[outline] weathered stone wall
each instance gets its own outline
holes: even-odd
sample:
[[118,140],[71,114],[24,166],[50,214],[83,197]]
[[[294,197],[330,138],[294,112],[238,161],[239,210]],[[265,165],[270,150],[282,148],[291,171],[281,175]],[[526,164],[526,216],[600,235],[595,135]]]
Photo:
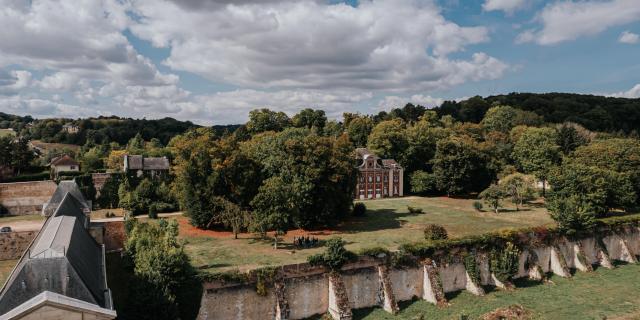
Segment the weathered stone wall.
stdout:
[[266,296],[261,296],[256,293],[256,289],[251,286],[240,286],[215,289],[207,289],[203,296],[198,318],[210,320],[237,320],[260,319],[273,319],[275,316],[275,298],[273,290],[269,290]]
[[49,200],[53,194],[57,186],[55,182],[51,181],[35,181],[31,182],[0,183],[0,204],[8,210],[10,215],[17,215],[40,214],[42,209],[43,204]]
[[[390,269],[382,265],[383,261],[362,257],[358,262],[346,265],[340,273],[328,274],[325,269],[302,264],[280,267],[287,312],[286,319],[303,319],[314,315],[330,313],[334,319],[351,319],[351,309],[378,306],[391,313],[397,312],[397,302],[411,300],[417,297],[439,305],[447,304],[443,293],[466,290],[476,295],[483,295],[484,291],[472,280],[463,263],[423,259],[422,266]],[[629,228],[623,232],[607,235],[600,240],[592,237],[575,241],[559,238],[551,245],[523,249],[519,258],[519,269],[515,277],[527,277],[537,280],[543,279],[545,273],[552,273],[564,277],[570,277],[569,268],[575,268],[580,271],[590,271],[592,263],[607,267],[612,267],[609,259],[625,261],[635,260],[640,253],[640,231],[636,228]],[[272,287],[266,297],[259,296],[252,285],[206,283],[199,319],[285,319],[281,312],[277,318],[275,310],[282,307],[282,297],[277,300]],[[480,284],[491,285],[501,288],[510,288],[513,284],[500,282],[491,271],[487,252],[478,252],[477,259],[480,275]]]
[[12,260],[19,259],[23,253],[27,248],[36,235],[38,231],[24,231],[20,232],[16,232],[0,233],[0,260]]

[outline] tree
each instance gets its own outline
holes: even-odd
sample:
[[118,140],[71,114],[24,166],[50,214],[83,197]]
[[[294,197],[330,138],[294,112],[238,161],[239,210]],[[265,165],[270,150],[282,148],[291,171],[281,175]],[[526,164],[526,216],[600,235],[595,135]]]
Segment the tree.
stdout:
[[431,171],[431,161],[435,154],[437,142],[451,134],[450,130],[438,127],[439,123],[436,119],[428,118],[434,114],[430,111],[425,114],[422,119],[406,129],[405,134],[407,142],[407,146],[404,152],[404,159],[397,159],[402,160],[405,171],[409,174],[417,170]]
[[485,155],[481,153],[475,141],[467,136],[452,136],[441,140],[437,142],[436,152],[433,162],[433,171],[438,189],[447,193],[446,195],[459,194],[482,190],[489,184],[492,179],[491,174],[484,165],[486,161]]
[[404,157],[408,144],[407,137],[405,133],[405,123],[400,119],[395,119],[381,122],[374,127],[368,138],[368,148],[382,158],[386,158],[395,159],[402,164],[404,163]]
[[515,125],[517,113],[516,109],[509,106],[496,106],[490,108],[486,113],[481,123],[487,131],[497,131],[505,133],[509,132]]
[[302,110],[297,114],[293,117],[292,122],[293,126],[298,127],[305,127],[309,129],[315,128],[321,132],[325,126],[327,122],[327,118],[323,110],[315,110],[308,108]]
[[35,157],[34,152],[30,149],[27,138],[22,137],[13,140],[10,144],[10,166],[13,167],[17,174],[19,175],[21,171],[29,167],[31,163]]
[[367,116],[355,115],[351,115],[353,118],[348,121],[345,117],[345,126],[350,140],[354,146],[359,147],[363,147],[367,145],[367,141],[370,134],[374,126],[374,122],[371,118]]
[[276,176],[265,180],[258,193],[252,201],[251,204],[253,208],[253,227],[263,235],[269,230],[275,230],[274,241],[274,249],[277,249],[278,241],[278,235],[285,233],[292,226],[295,219],[300,213],[299,209],[301,203],[305,201],[304,196],[311,186],[301,181],[286,181],[280,177]]
[[247,130],[252,133],[258,133],[268,131],[281,131],[285,128],[291,126],[291,121],[285,113],[272,111],[268,109],[265,108],[261,109],[252,110],[249,114],[249,120],[246,125]]
[[[577,148],[572,155],[571,162],[613,171],[615,172],[627,174],[633,185],[636,195],[640,195],[640,140],[636,139],[632,139],[612,138],[614,139],[597,140],[588,145],[582,146]],[[640,198],[638,198],[636,203],[640,205]]]
[[122,171],[123,169],[123,165],[124,155],[127,154],[127,150],[112,150],[109,154],[107,158],[105,160],[105,167],[114,171]]
[[421,194],[432,192],[437,190],[437,183],[435,175],[424,171],[419,170],[412,173],[410,177],[411,192]]
[[137,154],[135,155],[143,154],[145,149],[145,142],[141,134],[137,133],[133,138],[131,138],[127,144],[127,152],[130,154]]
[[580,201],[591,210],[591,214],[598,216],[606,215],[611,209],[618,208],[626,209],[632,207],[635,203],[637,194],[635,192],[629,175],[625,173],[618,173],[614,171],[585,165],[576,163],[568,163],[553,171],[550,177],[550,181],[553,187],[552,194],[553,198],[567,199],[575,195],[580,197]]
[[520,168],[523,172],[534,175],[543,182],[543,191],[542,196],[545,197],[546,182],[552,168],[560,163],[560,152],[559,147],[556,143],[557,139],[555,130],[551,128],[527,128],[522,134],[515,144],[513,152],[513,157]]
[[99,147],[93,147],[83,154],[81,162],[83,171],[88,172],[92,172],[102,168],[103,166],[103,162],[102,155],[101,151]]
[[595,214],[593,209],[590,205],[590,202],[585,200],[581,195],[571,195],[566,197],[553,197],[547,201],[547,208],[550,212],[551,216],[556,222],[560,231],[570,236],[582,231],[586,231],[592,229],[595,225]]
[[226,227],[231,228],[234,234],[234,238],[238,240],[238,235],[242,229],[248,227],[250,220],[249,213],[238,206],[238,205],[223,198],[218,201],[222,203],[222,210],[217,218],[219,223],[221,223]]
[[326,245],[326,249],[324,253],[311,256],[308,257],[308,261],[313,265],[322,265],[326,267],[330,270],[334,272],[339,271],[344,264],[354,259],[355,255],[351,252],[345,249],[345,242],[339,237],[335,237],[327,240]]
[[498,213],[501,206],[501,202],[506,196],[505,192],[498,184],[493,184],[479,194],[479,197],[482,199],[494,209],[495,213]]
[[574,151],[578,147],[589,144],[594,138],[594,134],[580,125],[575,123],[566,122],[556,126],[557,136],[557,143],[564,155],[567,155]]
[[516,204],[516,211],[526,202],[534,199],[535,193],[534,184],[535,186],[535,179],[531,176],[515,172],[504,177],[498,182],[504,191],[506,196],[510,197],[512,203]]
[[133,262],[133,270],[135,277],[130,285],[133,292],[129,294],[134,298],[125,310],[125,314],[133,318],[150,319],[191,319],[196,317],[199,306],[199,297],[202,289],[196,277],[195,269],[191,266],[189,258],[178,239],[178,224],[176,220],[160,220],[159,223],[145,223],[133,222],[125,244],[125,253]]

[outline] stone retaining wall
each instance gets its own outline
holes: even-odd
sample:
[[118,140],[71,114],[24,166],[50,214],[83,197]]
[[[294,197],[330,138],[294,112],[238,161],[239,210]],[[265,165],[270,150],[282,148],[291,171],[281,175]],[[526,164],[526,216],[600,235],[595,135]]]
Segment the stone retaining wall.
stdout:
[[[328,273],[322,268],[301,264],[279,267],[283,280],[278,287],[285,299],[276,299],[273,288],[269,288],[269,294],[263,297],[256,294],[255,288],[249,285],[212,282],[206,283],[198,319],[304,319],[315,315],[330,313],[334,319],[350,319],[352,308],[380,307],[392,313],[397,311],[397,302],[411,300],[417,297],[436,304],[445,305],[444,293],[466,290],[475,295],[484,295],[481,285],[490,285],[507,289],[513,284],[500,282],[490,271],[487,252],[479,252],[477,261],[480,272],[480,283],[474,283],[462,262],[437,262],[426,258],[419,267],[390,269],[375,259],[363,257],[356,263],[346,265],[340,273]],[[540,281],[546,272],[565,277],[572,277],[569,268],[575,268],[579,271],[590,271],[591,264],[612,267],[610,260],[632,262],[640,255],[640,230],[636,227],[604,237],[601,241],[594,238],[587,238],[576,241],[558,238],[553,245],[524,249],[520,255],[517,277],[527,277]],[[283,310],[282,300],[286,301],[286,312],[280,312],[275,316],[277,310]]]
[[40,214],[42,209],[43,204],[49,200],[53,194],[57,186],[54,181],[47,181],[18,182],[14,183],[0,183],[0,205],[6,208],[11,215],[17,215]]

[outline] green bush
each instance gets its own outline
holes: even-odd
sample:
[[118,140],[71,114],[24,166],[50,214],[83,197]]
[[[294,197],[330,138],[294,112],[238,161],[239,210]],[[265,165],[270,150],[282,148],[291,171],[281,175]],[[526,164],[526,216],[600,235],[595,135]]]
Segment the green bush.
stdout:
[[419,214],[423,213],[423,209],[421,208],[417,208],[410,206],[407,207],[407,208],[409,212],[410,213],[415,214]]
[[424,236],[426,240],[443,240],[448,238],[447,232],[445,228],[443,226],[435,224],[429,224],[425,227],[424,232]]
[[366,256],[377,257],[383,254],[389,257],[390,253],[388,249],[381,247],[377,246],[375,247],[363,248],[358,251],[357,254],[361,256]]
[[322,265],[326,267],[332,271],[338,271],[346,263],[353,260],[356,258],[355,254],[345,249],[344,246],[345,242],[339,237],[335,237],[330,239],[326,242],[327,247],[326,251],[322,254],[318,254],[314,255],[308,257],[308,262],[312,265]]
[[483,206],[482,202],[478,201],[474,201],[473,204],[474,209],[478,211],[482,211],[483,207]]
[[365,204],[361,202],[358,202],[354,204],[353,212],[353,216],[360,217],[365,215],[367,209]]

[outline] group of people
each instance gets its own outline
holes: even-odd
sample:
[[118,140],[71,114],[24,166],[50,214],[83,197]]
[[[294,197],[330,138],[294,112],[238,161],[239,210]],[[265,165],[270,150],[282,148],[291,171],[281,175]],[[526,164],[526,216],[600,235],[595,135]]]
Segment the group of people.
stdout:
[[318,245],[319,241],[318,239],[314,237],[309,238],[311,237],[305,236],[307,237],[294,237],[294,238],[293,242],[296,247],[302,248],[306,248],[315,247]]

